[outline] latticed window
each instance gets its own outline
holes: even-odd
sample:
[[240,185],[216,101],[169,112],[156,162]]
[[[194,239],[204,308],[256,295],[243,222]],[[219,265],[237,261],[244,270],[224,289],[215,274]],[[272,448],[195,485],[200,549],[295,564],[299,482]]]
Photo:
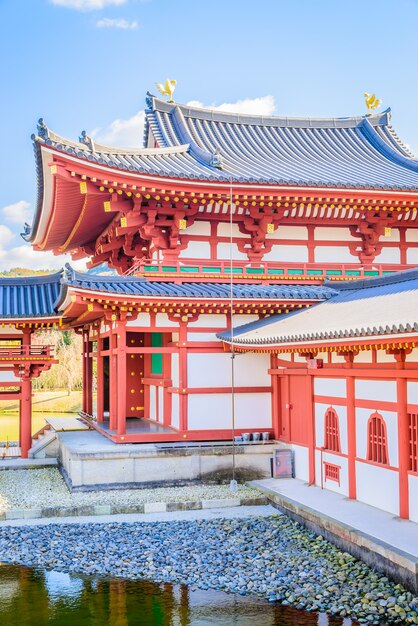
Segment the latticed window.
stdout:
[[408,414],[409,428],[409,471],[418,472],[418,414],[413,413]]
[[340,444],[339,421],[338,415],[335,410],[331,407],[329,407],[326,412],[325,417],[325,428],[324,447],[329,450],[337,452],[341,452]]
[[387,433],[385,421],[382,416],[377,411],[370,416],[368,423],[368,450],[367,459],[374,462],[382,464],[389,464],[387,440]]

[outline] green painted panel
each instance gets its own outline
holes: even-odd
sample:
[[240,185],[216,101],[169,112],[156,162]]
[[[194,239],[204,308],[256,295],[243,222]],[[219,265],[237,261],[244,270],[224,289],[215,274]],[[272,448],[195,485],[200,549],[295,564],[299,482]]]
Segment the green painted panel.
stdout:
[[305,272],[301,269],[289,269],[287,273],[289,274],[287,275],[303,275],[304,273]]
[[177,272],[177,267],[173,266],[162,266],[162,271],[165,272]]
[[364,275],[367,276],[379,276],[379,272],[377,271],[364,271]]
[[[151,353],[151,374],[162,375],[163,371],[163,355],[160,353]],[[156,332],[158,333],[151,333],[151,347],[161,347],[163,344],[163,340],[162,333]]]
[[202,270],[202,272],[207,273],[219,273],[221,272],[221,268],[219,267],[203,267]]
[[197,267],[180,266],[180,272],[185,273],[197,273],[199,272],[199,268]]
[[264,273],[264,269],[262,268],[248,268],[246,272],[248,274],[262,274]]
[[[243,272],[243,268],[233,267],[232,269],[232,273],[235,274],[242,274]],[[231,269],[230,267],[226,267],[224,271],[226,272],[224,273],[231,273]]]
[[284,270],[282,269],[269,268],[268,270],[268,274],[278,274],[282,275],[284,274]]
[[350,276],[360,276],[361,274],[360,270],[346,270],[345,275]]
[[323,271],[321,270],[315,270],[311,269],[310,271],[308,268],[307,273],[309,275],[322,275],[323,273]]
[[326,275],[331,276],[340,276],[342,275],[342,271],[340,270],[326,270]]
[[144,266],[144,271],[158,271],[159,268],[156,266]]

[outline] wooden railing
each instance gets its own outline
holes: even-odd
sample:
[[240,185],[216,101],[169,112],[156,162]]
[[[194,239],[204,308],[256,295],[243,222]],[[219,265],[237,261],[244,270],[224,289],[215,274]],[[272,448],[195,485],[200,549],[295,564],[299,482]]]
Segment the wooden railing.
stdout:
[[0,360],[15,360],[26,359],[28,360],[49,359],[53,357],[53,347],[49,345],[10,345],[10,346],[2,344],[0,347]]
[[[261,280],[292,282],[300,280],[319,283],[327,279],[334,280],[352,280],[380,276],[411,268],[411,265],[393,264],[372,264],[366,267],[360,264],[322,263],[302,263],[278,262],[252,263],[242,260],[237,260],[233,262],[232,272],[235,278],[254,281]],[[231,264],[229,260],[222,260],[218,261],[195,259],[182,259],[174,261],[139,261],[131,268],[125,272],[126,276],[146,275],[152,278],[154,276],[160,279],[173,279],[179,276],[183,279],[200,280],[204,279],[229,280],[231,273]]]

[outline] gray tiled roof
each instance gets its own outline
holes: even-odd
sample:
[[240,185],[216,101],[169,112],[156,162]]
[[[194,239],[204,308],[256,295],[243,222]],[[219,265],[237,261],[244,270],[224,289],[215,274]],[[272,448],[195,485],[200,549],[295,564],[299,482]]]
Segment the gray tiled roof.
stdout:
[[[233,339],[235,344],[245,346],[258,345],[269,346],[289,344],[299,342],[331,341],[346,338],[376,337],[395,334],[418,333],[418,269],[413,269],[382,277],[346,283],[338,283],[338,292],[328,300],[303,310],[284,316],[274,316],[234,329]],[[231,333],[227,331],[218,336],[225,341],[231,342]]]

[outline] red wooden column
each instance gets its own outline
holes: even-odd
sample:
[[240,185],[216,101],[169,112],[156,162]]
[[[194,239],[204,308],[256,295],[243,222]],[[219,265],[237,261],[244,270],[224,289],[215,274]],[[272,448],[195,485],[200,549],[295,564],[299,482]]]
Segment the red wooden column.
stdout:
[[109,338],[110,355],[109,360],[109,427],[112,431],[117,429],[117,405],[118,407],[117,398],[118,391],[117,384],[117,336],[112,323],[112,327]]
[[104,358],[101,353],[103,345],[103,340],[99,335],[97,342],[97,423],[103,423],[104,419]]
[[117,341],[117,435],[124,435],[126,432],[126,419],[127,405],[126,401],[127,389],[126,344],[126,328],[124,319],[117,322],[117,329],[116,333]]
[[88,330],[83,334],[84,340],[85,367],[84,371],[85,375],[85,379],[83,384],[85,399],[85,412],[92,416],[93,408],[93,373],[91,351],[92,347],[92,343],[89,339]]
[[409,430],[407,404],[407,379],[400,376],[397,380],[397,401],[398,423],[398,455],[399,477],[399,514],[400,518],[409,519],[409,488],[408,479],[409,457]]
[[31,425],[32,411],[32,387],[30,375],[29,374],[22,377],[20,409],[20,439],[19,443],[20,445],[22,458],[28,458],[28,452],[32,445]]
[[187,374],[187,349],[186,345],[187,341],[187,326],[185,322],[180,322],[179,331],[179,431],[186,431],[188,427],[188,395],[182,390],[186,390],[188,385]]
[[315,484],[315,450],[316,444],[315,421],[314,398],[313,385],[314,377],[308,373],[306,377],[306,417],[308,441],[309,465],[309,485]]
[[347,376],[346,381],[347,405],[347,437],[348,459],[348,496],[352,499],[356,499],[356,423],[355,400],[355,380],[354,376]]
[[[32,445],[31,425],[32,417],[32,388],[30,366],[29,364],[25,369],[24,375],[22,376],[19,427],[19,443],[21,450],[21,454],[22,458],[28,458],[28,452]],[[22,346],[31,346],[31,333],[30,329],[24,329],[22,337]]]
[[[280,380],[277,374],[271,374],[272,386],[272,419],[273,435],[276,440],[280,437],[279,424],[280,397]],[[277,370],[277,355],[271,353],[271,370]]]

